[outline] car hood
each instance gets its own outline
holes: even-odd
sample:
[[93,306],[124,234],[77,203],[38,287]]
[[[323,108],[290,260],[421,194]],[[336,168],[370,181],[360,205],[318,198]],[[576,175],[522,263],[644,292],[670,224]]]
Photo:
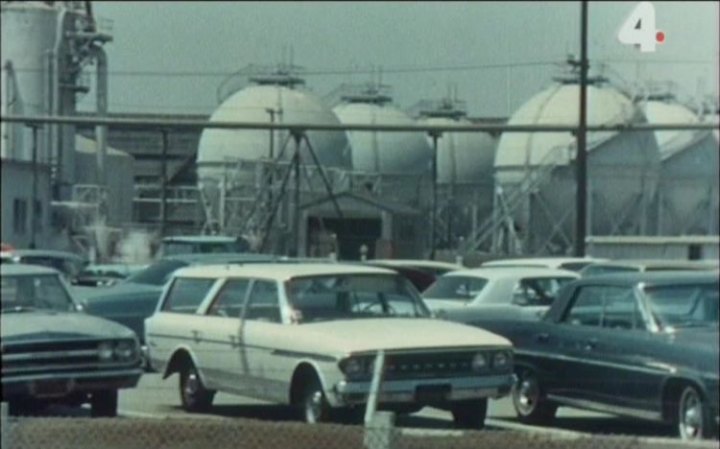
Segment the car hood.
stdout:
[[381,349],[386,350],[434,349],[447,348],[475,348],[484,346],[501,347],[511,347],[510,341],[500,336],[478,328],[436,319],[402,318],[381,318],[375,319],[340,320],[336,321],[303,324],[299,326],[304,330],[297,343],[308,348],[308,344],[322,345],[331,352],[342,353],[352,353],[373,352]]
[[78,312],[29,311],[3,314],[1,319],[2,331],[2,345],[14,343],[28,343],[36,341],[49,341],[103,338],[132,338],[135,334],[125,326],[100,318]]

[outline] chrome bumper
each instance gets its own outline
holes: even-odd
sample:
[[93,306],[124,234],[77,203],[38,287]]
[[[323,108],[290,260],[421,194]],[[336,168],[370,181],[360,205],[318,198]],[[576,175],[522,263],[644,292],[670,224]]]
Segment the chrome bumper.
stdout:
[[[503,375],[467,377],[458,378],[417,379],[386,381],[381,382],[378,394],[378,403],[422,403],[447,402],[487,398],[499,398],[509,394],[515,379],[514,373]],[[333,392],[338,406],[360,404],[365,403],[370,390],[371,381],[363,382],[340,381],[334,387]],[[430,401],[418,396],[418,387],[446,387],[447,393]]]

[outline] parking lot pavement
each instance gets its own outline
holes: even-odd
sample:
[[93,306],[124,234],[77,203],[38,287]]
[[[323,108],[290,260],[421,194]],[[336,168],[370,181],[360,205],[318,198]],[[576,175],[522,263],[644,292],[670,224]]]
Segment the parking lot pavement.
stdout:
[[[655,423],[616,417],[609,415],[561,407],[552,427],[542,427],[523,425],[516,421],[512,402],[507,398],[503,399],[490,401],[487,428],[494,429],[520,430],[546,433],[550,432],[560,436],[569,436],[592,433],[632,435],[651,437],[672,437],[672,429]],[[121,413],[126,416],[147,417],[186,417],[190,415],[181,409],[179,400],[177,375],[162,381],[160,374],[146,374],[141,380],[138,388],[123,391],[120,396],[119,406]],[[249,398],[217,393],[211,413],[199,415],[191,415],[200,418],[210,419],[239,417],[275,421],[291,421],[295,419],[294,413],[288,408]],[[399,427],[406,429],[428,429],[432,431],[448,431],[453,429],[452,419],[449,412],[430,408],[426,408],[414,415],[398,417],[397,423]]]

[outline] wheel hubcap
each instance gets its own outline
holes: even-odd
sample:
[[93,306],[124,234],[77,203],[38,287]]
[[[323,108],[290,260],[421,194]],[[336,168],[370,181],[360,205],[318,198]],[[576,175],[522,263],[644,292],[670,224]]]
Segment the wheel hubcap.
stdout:
[[526,377],[521,379],[517,388],[517,398],[516,403],[519,410],[524,414],[531,413],[537,403],[539,394],[539,389],[536,380],[532,377]]
[[306,421],[309,423],[317,423],[321,417],[322,409],[322,392],[316,391],[311,394],[307,398],[305,407],[306,415]]
[[681,434],[683,438],[690,439],[694,439],[699,437],[702,431],[702,412],[701,407],[702,405],[697,394],[689,390],[683,397],[683,400],[681,404],[680,419]]
[[188,398],[192,398],[197,393],[199,386],[199,379],[195,373],[190,373],[187,377],[185,384],[184,392]]

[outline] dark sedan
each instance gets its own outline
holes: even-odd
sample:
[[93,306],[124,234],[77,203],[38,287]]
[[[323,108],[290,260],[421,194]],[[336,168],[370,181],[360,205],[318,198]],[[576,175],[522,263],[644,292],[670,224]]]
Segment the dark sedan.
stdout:
[[718,271],[702,273],[679,272],[617,274],[591,277],[568,284],[540,322],[484,322],[480,319],[472,323],[509,338],[516,348],[516,372],[518,380],[513,393],[513,402],[519,419],[525,423],[542,424],[552,421],[558,406],[569,406],[664,422],[674,425],[682,439],[696,439],[717,436],[718,423],[719,336],[718,331]]

